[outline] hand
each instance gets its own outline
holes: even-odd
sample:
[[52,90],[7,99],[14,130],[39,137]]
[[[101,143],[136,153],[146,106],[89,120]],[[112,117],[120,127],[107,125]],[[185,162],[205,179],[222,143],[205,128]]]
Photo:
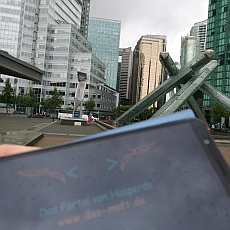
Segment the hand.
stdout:
[[24,152],[31,151],[38,149],[39,149],[38,147],[34,147],[24,146],[17,145],[3,144],[4,145],[0,145],[0,157],[2,157],[16,154]]

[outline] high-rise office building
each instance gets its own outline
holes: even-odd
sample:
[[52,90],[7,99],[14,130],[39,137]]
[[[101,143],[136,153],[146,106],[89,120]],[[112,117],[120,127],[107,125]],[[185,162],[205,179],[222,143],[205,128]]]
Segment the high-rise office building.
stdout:
[[93,51],[92,51],[95,56],[101,60],[105,64],[107,68],[106,75],[106,84],[112,88],[116,90],[117,74],[118,64],[119,48],[120,36],[121,22],[116,20],[111,20],[98,18],[94,18],[90,17],[89,22],[88,35],[88,39],[92,44]]
[[[37,94],[38,102],[50,96],[55,86],[60,91],[63,97],[63,108],[71,107],[73,103],[75,92],[78,83],[77,72],[83,72],[87,74],[87,83],[84,101],[91,97],[95,98],[96,106],[96,110],[109,111],[116,106],[117,100],[117,96],[115,91],[105,87],[105,75],[106,68],[104,64],[92,54],[92,47],[90,43],[80,31],[82,23],[81,19],[82,15],[83,0],[40,0],[22,0],[18,1],[0,1],[0,49],[7,51],[18,58],[29,63],[33,64],[44,71],[44,74],[42,83],[38,83],[20,79],[16,81],[12,78],[12,83],[17,95],[24,95],[31,86]],[[87,10],[90,7],[85,7],[84,15],[88,15]],[[40,112],[41,108],[37,107],[36,112]],[[90,2],[84,0],[85,4]],[[111,93],[110,97],[107,93]]]
[[[230,29],[229,25],[230,15],[230,0],[210,0],[209,3],[208,17],[207,34],[206,49],[210,49],[214,50],[216,54],[215,58],[218,60],[219,64],[215,69],[207,81],[228,96],[230,96]],[[203,105],[206,107],[212,106],[212,99],[208,96],[204,94],[204,101]]]
[[194,24],[190,31],[190,35],[185,36],[181,38],[181,50],[180,63],[182,67],[192,60],[193,58],[206,49],[206,40],[207,24],[207,20],[203,20],[205,21],[198,22]]
[[82,11],[81,17],[81,21],[80,30],[81,34],[87,38],[88,38],[88,34],[89,18],[90,4],[90,0],[83,0]]
[[132,72],[132,56],[133,58],[132,52],[132,48],[130,47],[126,48],[119,48],[119,56],[121,60],[120,64],[119,73],[117,81],[117,90],[119,93],[119,102],[122,103],[122,101],[128,101],[130,98],[130,92]]
[[[202,52],[205,50],[206,50],[206,44],[207,26],[207,20],[206,20],[199,22],[195,23],[193,27],[191,28],[190,32],[190,36],[195,36],[199,43],[199,51],[197,48],[197,51]],[[200,108],[202,108],[203,103],[203,99],[204,95],[203,95],[202,91],[199,90],[195,92],[193,96],[194,96],[194,98],[197,102]]]
[[10,54],[15,57],[17,57],[18,39],[19,28],[20,24],[21,6],[21,1],[11,1],[9,2],[0,0],[0,49],[6,51]]
[[[199,40],[198,34],[197,34],[193,36],[186,36],[181,38],[181,42],[180,57],[180,63],[182,68],[187,65],[190,61],[198,55],[204,47],[203,48],[203,44],[201,48],[200,38]],[[199,90],[195,92],[193,96],[199,105],[200,109],[202,107],[203,95],[203,93]],[[194,27],[192,28],[194,29]],[[192,31],[194,32],[194,30]]]
[[132,93],[131,97],[133,105],[136,103],[147,95],[153,90],[158,87],[158,85],[162,82],[163,76],[162,66],[159,60],[159,56],[160,52],[166,52],[166,36],[162,35],[147,35],[141,37],[136,46],[133,55],[133,62]]
[[198,38],[200,50],[201,52],[205,50],[206,50],[206,41],[207,25],[207,20],[206,20],[199,22],[195,23],[193,27],[191,28],[190,32],[190,36],[194,36],[194,37]]
[[184,36],[186,37],[181,37],[181,42],[180,59],[180,63],[182,67],[186,65],[189,62],[196,56],[200,53],[200,47],[198,38],[194,36]]

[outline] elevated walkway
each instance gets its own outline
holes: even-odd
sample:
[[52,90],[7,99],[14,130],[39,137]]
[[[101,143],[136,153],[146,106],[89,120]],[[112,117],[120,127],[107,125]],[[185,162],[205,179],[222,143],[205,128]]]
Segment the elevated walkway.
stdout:
[[43,71],[36,67],[18,59],[12,56],[5,52],[0,50],[0,75],[3,74],[16,77],[25,79],[30,80],[41,82],[42,80]]

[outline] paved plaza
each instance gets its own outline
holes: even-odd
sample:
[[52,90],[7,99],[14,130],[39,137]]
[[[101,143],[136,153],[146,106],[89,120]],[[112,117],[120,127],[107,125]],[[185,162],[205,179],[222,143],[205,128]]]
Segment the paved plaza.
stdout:
[[[46,118],[32,118],[12,116],[4,116],[0,114],[0,137],[1,137],[0,141],[3,140],[1,143],[10,143],[8,142],[4,142],[4,135],[8,136],[12,137],[11,133],[15,135],[22,135],[21,139],[26,138],[23,134],[25,134],[33,139],[34,138],[32,134],[35,133],[38,135],[42,134],[38,141],[29,145],[40,147],[44,147],[56,145],[71,141],[72,140],[93,134],[104,131],[94,123],[88,126],[77,126],[61,125],[59,120],[54,120]],[[218,143],[217,141],[217,145],[230,167],[230,143]],[[10,135],[5,135],[9,133]]]
[[[90,135],[96,133],[104,131],[93,122],[88,126],[77,126],[61,125],[61,122],[57,119],[53,121],[52,119],[44,118],[33,118],[10,116],[0,116],[0,144],[6,143],[9,144],[16,144],[34,146],[44,147],[49,146],[60,144],[74,139]],[[32,140],[36,139],[36,141]]]

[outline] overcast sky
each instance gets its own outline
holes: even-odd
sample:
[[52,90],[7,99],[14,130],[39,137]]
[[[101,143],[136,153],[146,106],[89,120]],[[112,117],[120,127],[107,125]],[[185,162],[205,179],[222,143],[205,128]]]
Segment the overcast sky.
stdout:
[[193,1],[185,0],[91,0],[90,11],[90,17],[95,17],[100,18],[117,20],[121,21],[121,25],[120,48],[132,47],[134,49],[135,45],[142,35],[167,35],[167,52],[169,52],[174,61],[179,61],[180,53],[181,36],[187,35],[194,23],[207,19],[208,15],[208,0],[191,0]]

